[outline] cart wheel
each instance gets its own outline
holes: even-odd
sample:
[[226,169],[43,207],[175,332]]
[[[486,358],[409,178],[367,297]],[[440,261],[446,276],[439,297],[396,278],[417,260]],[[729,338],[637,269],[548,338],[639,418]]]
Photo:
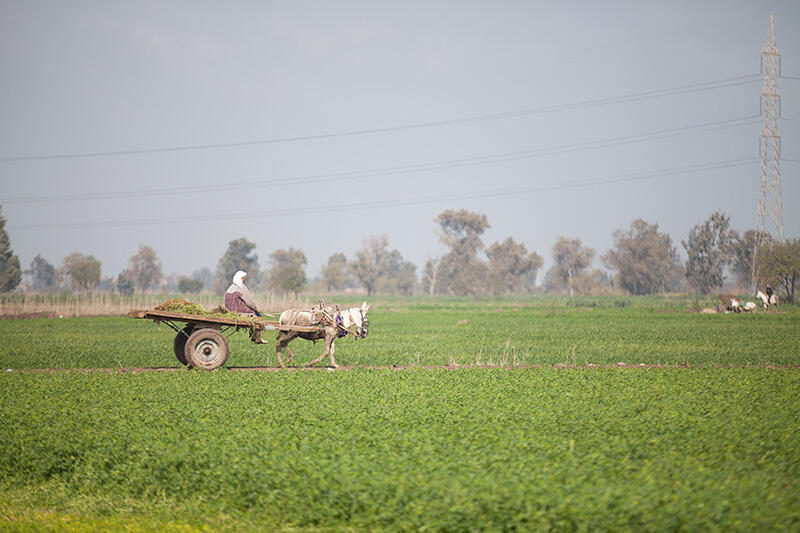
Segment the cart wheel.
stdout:
[[186,340],[185,351],[185,357],[190,367],[208,370],[213,370],[222,366],[226,363],[229,353],[229,346],[227,340],[219,331],[208,328],[195,330]]
[[179,362],[184,365],[188,365],[185,353],[185,346],[188,338],[194,330],[193,326],[188,325],[176,335],[173,345],[174,353]]

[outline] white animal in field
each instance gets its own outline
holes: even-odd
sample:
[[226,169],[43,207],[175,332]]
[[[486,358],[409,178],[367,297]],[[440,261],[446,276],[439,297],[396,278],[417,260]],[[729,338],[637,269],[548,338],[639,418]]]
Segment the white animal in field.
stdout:
[[779,300],[777,295],[773,294],[769,297],[761,291],[759,290],[756,296],[760,299],[762,303],[762,307],[765,309],[772,305],[778,306]]
[[743,311],[747,312],[751,312],[755,311],[756,307],[757,307],[755,303],[751,302],[746,302],[742,308]]
[[767,296],[763,292],[759,290],[756,296],[760,299],[762,303],[762,307],[766,309],[769,305],[769,301]]
[[[314,341],[324,339],[324,352],[320,357],[311,362],[308,366],[312,366],[330,354],[331,366],[335,368],[338,366],[335,361],[335,340],[339,337],[351,334],[359,338],[367,338],[370,323],[366,315],[370,306],[365,302],[359,307],[337,310],[327,306],[324,310],[335,323],[326,322],[320,330],[313,332],[279,331],[276,346],[277,361],[283,368],[285,365],[280,354],[285,350],[288,354],[287,364],[294,356],[288,346],[289,342],[298,337]],[[280,325],[299,326],[309,326],[318,324],[315,315],[324,309],[317,310],[287,310],[281,313],[279,320]]]

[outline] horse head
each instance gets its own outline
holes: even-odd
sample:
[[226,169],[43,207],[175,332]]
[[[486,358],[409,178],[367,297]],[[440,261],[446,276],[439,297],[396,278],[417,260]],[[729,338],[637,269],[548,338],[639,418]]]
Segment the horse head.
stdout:
[[756,296],[762,301],[762,305],[764,308],[768,307],[769,303],[768,297],[762,292],[759,289]]
[[356,312],[351,312],[351,316],[353,316],[356,328],[356,334],[361,338],[366,338],[368,334],[369,324],[369,320],[367,314],[370,306],[365,302],[363,302],[361,307],[352,311]]

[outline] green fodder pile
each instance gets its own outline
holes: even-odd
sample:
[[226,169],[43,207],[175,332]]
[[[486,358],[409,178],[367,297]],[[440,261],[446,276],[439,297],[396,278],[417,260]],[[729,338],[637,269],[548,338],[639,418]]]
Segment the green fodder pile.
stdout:
[[254,317],[239,314],[239,313],[227,310],[224,306],[220,305],[211,310],[207,310],[203,306],[181,299],[172,299],[164,302],[155,307],[155,310],[172,312],[181,314],[214,317],[240,319],[244,319],[248,320]]

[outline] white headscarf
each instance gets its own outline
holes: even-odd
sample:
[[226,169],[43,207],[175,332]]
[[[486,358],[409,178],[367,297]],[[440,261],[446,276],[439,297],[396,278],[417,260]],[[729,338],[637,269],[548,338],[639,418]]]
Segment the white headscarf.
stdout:
[[239,270],[241,271],[237,271],[233,278],[233,284],[240,288],[242,288],[243,287],[244,279],[247,275],[247,273],[243,271]]

